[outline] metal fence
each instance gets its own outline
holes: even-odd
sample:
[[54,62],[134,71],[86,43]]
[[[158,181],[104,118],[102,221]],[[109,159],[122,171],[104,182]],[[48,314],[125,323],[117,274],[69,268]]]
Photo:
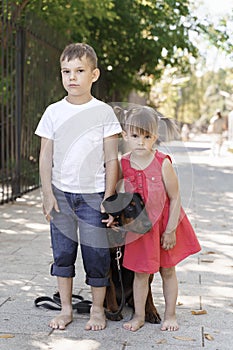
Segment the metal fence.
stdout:
[[60,53],[64,46],[64,42],[59,38],[41,21],[30,14],[20,13],[14,1],[1,0],[1,22],[0,35],[1,39],[0,68],[0,140],[1,144],[0,153],[0,204],[13,200],[25,193],[39,186],[38,158],[39,152],[39,138],[33,134],[37,124],[46,106],[50,103],[60,98],[64,93],[60,80],[60,75],[58,62]]

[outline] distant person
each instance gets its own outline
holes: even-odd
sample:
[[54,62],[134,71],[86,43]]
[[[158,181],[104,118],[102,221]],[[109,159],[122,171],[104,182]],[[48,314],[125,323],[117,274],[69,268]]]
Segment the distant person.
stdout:
[[222,115],[220,110],[218,109],[215,114],[210,120],[210,123],[208,129],[208,133],[211,134],[212,142],[211,148],[211,152],[213,156],[220,156],[222,144],[223,144],[223,133],[226,129],[226,123]]
[[[93,48],[83,43],[75,43],[67,46],[62,53],[60,59],[62,82],[67,94],[63,99],[48,106],[41,119],[35,132],[41,139],[40,164],[40,173],[43,197],[43,208],[45,217],[50,223],[50,229],[54,261],[51,268],[51,274],[57,277],[58,288],[60,295],[62,308],[61,313],[52,319],[49,324],[50,328],[63,330],[73,320],[72,303],[72,290],[78,246],[80,244],[86,277],[86,284],[91,287],[93,301],[89,319],[85,326],[86,330],[100,331],[106,327],[106,321],[103,303],[105,298],[106,288],[109,284],[110,255],[109,251],[106,228],[113,220],[112,216],[104,217],[103,199],[114,193],[118,175],[118,135],[121,131],[121,127],[111,107],[105,103],[93,97],[91,93],[92,84],[99,79],[100,72],[97,66],[97,57]],[[78,244],[77,230],[79,229],[79,242]]]
[[181,138],[183,142],[184,140],[184,142],[189,140],[189,136],[190,130],[188,124],[184,123],[186,124],[183,124],[181,131]]

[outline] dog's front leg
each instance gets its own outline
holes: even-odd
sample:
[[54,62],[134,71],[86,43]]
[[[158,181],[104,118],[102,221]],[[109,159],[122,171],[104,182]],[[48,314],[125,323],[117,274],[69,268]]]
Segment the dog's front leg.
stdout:
[[150,323],[159,324],[160,324],[161,320],[160,316],[154,304],[151,288],[151,284],[154,276],[151,274],[149,278],[149,289],[147,298],[146,302],[145,311],[145,320]]
[[107,287],[106,292],[105,302],[106,314],[107,318],[114,321],[120,321],[123,317],[121,313],[116,315],[111,315],[111,313],[114,313],[118,311],[119,307],[117,303],[116,293],[115,286],[112,279],[112,273],[110,270],[110,286]]

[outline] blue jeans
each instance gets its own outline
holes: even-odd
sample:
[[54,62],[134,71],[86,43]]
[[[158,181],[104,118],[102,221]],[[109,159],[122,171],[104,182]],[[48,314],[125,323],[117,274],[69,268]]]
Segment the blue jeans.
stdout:
[[53,186],[53,192],[57,200],[60,212],[52,211],[52,218],[50,225],[51,237],[54,261],[51,268],[51,274],[56,276],[65,277],[75,277],[75,263],[77,256],[79,242],[80,244],[84,268],[86,274],[86,283],[94,287],[101,287],[109,285],[109,279],[110,257],[106,226],[101,222],[103,215],[100,211],[100,206],[104,193],[81,194],[71,193],[62,191]]

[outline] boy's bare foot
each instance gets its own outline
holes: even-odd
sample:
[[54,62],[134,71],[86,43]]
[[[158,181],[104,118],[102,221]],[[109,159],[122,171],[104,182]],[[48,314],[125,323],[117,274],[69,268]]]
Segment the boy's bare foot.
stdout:
[[176,316],[165,319],[162,325],[161,330],[164,331],[177,331],[179,328],[176,317],[174,317]]
[[106,327],[106,319],[104,309],[105,308],[93,307],[93,305],[90,311],[90,318],[85,327],[85,330],[92,330],[96,331],[105,329]]
[[139,329],[144,326],[145,322],[144,319],[143,319],[139,317],[134,316],[133,319],[126,323],[124,323],[123,328],[127,330],[133,331],[134,332],[138,330]]
[[73,321],[73,317],[72,314],[66,315],[61,313],[61,314],[57,316],[50,321],[49,326],[50,327],[54,329],[64,330],[68,324],[72,322]]

